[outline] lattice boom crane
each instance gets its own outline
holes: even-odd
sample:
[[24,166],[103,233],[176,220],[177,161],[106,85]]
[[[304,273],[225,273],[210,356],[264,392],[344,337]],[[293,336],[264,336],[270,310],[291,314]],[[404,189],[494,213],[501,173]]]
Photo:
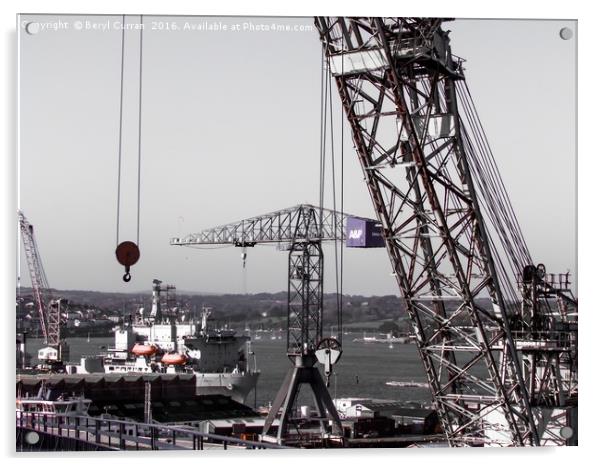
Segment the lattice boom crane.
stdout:
[[[576,303],[568,289],[568,275],[555,283],[542,266],[534,266],[506,192],[466,84],[461,59],[451,53],[449,31],[442,30],[443,19],[419,18],[315,17],[315,23],[321,39],[327,68],[335,81],[384,239],[399,290],[413,324],[416,340],[438,414],[451,445],[515,445],[563,444],[576,437]],[[516,275],[521,277],[518,288],[515,282]]]
[[251,247],[257,244],[282,244],[291,243],[298,239],[313,241],[324,241],[347,240],[347,247],[383,247],[379,223],[373,220],[307,204],[301,204],[295,206],[190,234],[182,238],[172,238],[169,244],[180,246],[233,245],[239,247]]
[[[283,442],[292,426],[291,417],[296,397],[303,384],[309,385],[312,391],[322,431],[328,431],[327,419],[332,422],[332,433],[342,435],[342,426],[336,409],[319,372],[314,364],[318,361],[324,364],[327,383],[332,367],[341,355],[341,313],[339,308],[338,338],[323,338],[323,253],[321,243],[327,241],[345,240],[348,247],[383,247],[380,225],[376,221],[306,204],[301,205],[209,229],[180,238],[172,238],[171,244],[181,246],[230,245],[244,248],[262,244],[284,244],[289,252],[288,273],[287,354],[293,364],[276,396],[265,422],[264,435],[268,432],[275,419],[279,417],[276,441]],[[243,252],[243,262],[247,253]]]
[[47,362],[58,363],[67,355],[67,346],[61,339],[61,306],[63,299],[53,299],[41,259],[34,233],[34,227],[29,222],[21,210],[18,215],[21,234],[34,297],[38,311],[38,316],[45,343],[49,346],[40,350],[39,359]]

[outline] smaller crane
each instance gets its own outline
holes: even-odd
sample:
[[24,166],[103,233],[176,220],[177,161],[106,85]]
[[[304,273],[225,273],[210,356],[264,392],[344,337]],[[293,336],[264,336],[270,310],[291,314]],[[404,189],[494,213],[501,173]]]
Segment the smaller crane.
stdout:
[[[277,443],[285,442],[291,429],[295,427],[297,420],[293,418],[293,408],[302,385],[310,385],[322,432],[327,432],[328,421],[332,422],[332,434],[342,435],[343,429],[335,406],[327,389],[333,365],[338,361],[342,353],[341,340],[341,317],[339,313],[338,338],[323,338],[323,288],[324,258],[322,248],[322,241],[345,240],[347,247],[361,248],[384,247],[380,224],[374,220],[355,216],[307,204],[296,206],[194,233],[182,238],[172,238],[171,244],[176,246],[231,245],[242,248],[243,268],[246,260],[246,248],[261,244],[274,244],[288,251],[287,355],[292,364],[276,396],[265,422],[263,433],[267,434],[277,417],[279,421],[276,438]],[[317,361],[323,364],[326,378],[326,385],[315,365]]]
[[60,331],[62,309],[67,301],[61,298],[55,300],[52,296],[48,282],[42,263],[34,233],[34,227],[29,222],[22,211],[18,211],[19,224],[26,258],[31,280],[32,289],[38,312],[38,317],[46,346],[38,351],[38,358],[46,369],[55,370],[61,368],[64,360],[68,359],[68,347],[65,341],[61,340]]

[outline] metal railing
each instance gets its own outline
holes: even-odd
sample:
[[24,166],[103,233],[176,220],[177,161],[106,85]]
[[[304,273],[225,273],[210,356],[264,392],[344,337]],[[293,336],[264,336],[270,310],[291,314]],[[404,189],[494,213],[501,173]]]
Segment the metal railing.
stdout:
[[36,412],[17,413],[16,420],[16,428],[26,429],[93,444],[115,450],[195,450],[236,448],[253,449],[278,449],[286,447],[270,443],[254,441],[202,432],[188,428],[143,423],[114,419],[109,419],[63,414],[52,414]]
[[516,342],[527,341],[531,341],[537,343],[546,343],[550,344],[553,343],[558,347],[566,348],[568,349],[576,345],[577,331],[555,330],[514,330],[511,332],[513,338]]

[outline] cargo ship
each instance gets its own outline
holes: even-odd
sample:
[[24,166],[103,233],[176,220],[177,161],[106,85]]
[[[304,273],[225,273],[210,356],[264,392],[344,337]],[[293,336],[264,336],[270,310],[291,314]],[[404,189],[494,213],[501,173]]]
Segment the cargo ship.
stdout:
[[[135,321],[125,323],[114,331],[114,345],[102,353],[90,356],[83,356],[78,364],[68,364],[65,368],[68,374],[114,373],[119,374],[194,374],[196,381],[196,395],[225,395],[240,403],[244,403],[248,395],[256,386],[260,373],[257,368],[249,336],[237,335],[235,331],[230,329],[210,328],[211,308],[202,308],[201,319],[197,321],[191,320],[181,321],[163,316],[160,295],[167,288],[161,288],[161,280],[154,280],[151,312],[147,316],[142,308]],[[175,289],[170,284],[167,289]]]

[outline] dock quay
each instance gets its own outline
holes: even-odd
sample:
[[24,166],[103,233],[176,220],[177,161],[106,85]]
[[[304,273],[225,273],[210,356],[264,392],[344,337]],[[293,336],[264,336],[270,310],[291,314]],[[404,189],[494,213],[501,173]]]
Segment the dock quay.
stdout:
[[[222,395],[195,395],[193,376],[156,374],[140,375],[98,374],[79,375],[69,374],[19,374],[16,385],[19,403],[16,420],[17,451],[162,450],[179,450],[289,448],[332,448],[405,447],[418,443],[442,442],[446,439],[437,430],[437,425],[429,421],[433,414],[432,410],[405,408],[398,403],[385,400],[343,399],[337,401],[353,415],[342,420],[343,435],[321,430],[318,413],[300,410],[292,421],[297,427],[297,433],[291,432],[284,441],[276,437],[279,419],[265,435],[264,430],[265,418],[252,408]],[[73,411],[83,402],[88,406],[85,411]],[[354,416],[360,407],[361,417]]]

